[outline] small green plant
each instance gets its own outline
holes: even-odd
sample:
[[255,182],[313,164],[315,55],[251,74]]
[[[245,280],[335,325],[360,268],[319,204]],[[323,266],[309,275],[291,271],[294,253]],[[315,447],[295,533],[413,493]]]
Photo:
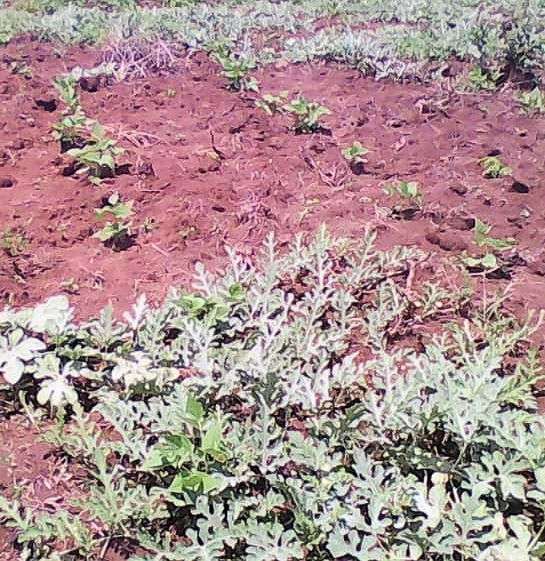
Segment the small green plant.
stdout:
[[479,257],[465,256],[461,258],[462,263],[470,270],[484,271],[488,272],[498,268],[498,260],[496,256],[492,253],[488,253],[483,256]]
[[211,296],[207,298],[192,294],[183,295],[179,300],[179,304],[187,313],[192,318],[206,319],[207,324],[214,325],[221,322],[225,322],[228,318],[234,305],[243,301],[245,297],[245,291],[239,283],[233,283],[228,289],[226,294],[222,296]]
[[210,56],[214,58],[219,61],[222,59],[228,59],[231,55],[234,45],[233,40],[225,37],[220,37],[209,41],[205,43],[204,47]]
[[33,73],[31,67],[27,65],[24,61],[14,61],[10,63],[9,67],[12,74],[17,74],[27,79],[31,79],[33,77]]
[[3,250],[11,257],[16,257],[24,253],[28,249],[29,242],[25,235],[22,231],[8,227],[2,234],[0,238],[0,244]]
[[496,69],[488,70],[483,69],[480,67],[475,67],[468,73],[467,82],[468,88],[475,91],[496,91],[498,83],[502,76],[502,72]]
[[98,239],[106,245],[117,250],[125,249],[126,242],[131,236],[131,230],[130,223],[118,221],[114,222],[109,222],[92,236]]
[[61,99],[65,104],[70,113],[75,113],[82,108],[81,107],[79,96],[77,89],[77,81],[75,77],[70,74],[56,77],[53,82],[55,87],[57,90]]
[[129,218],[134,215],[133,206],[133,201],[122,202],[118,193],[114,193],[108,199],[106,205],[94,211],[98,219],[103,220],[107,218],[114,218],[114,221],[109,221],[97,232],[92,236],[116,250],[120,250],[125,249],[131,245],[133,237],[132,228],[132,222]]
[[56,123],[53,127],[53,137],[60,142],[61,148],[61,152],[66,152],[73,148],[83,148],[86,142],[85,138],[88,136],[88,128],[93,122],[87,118],[81,105],[77,88],[77,80],[72,74],[57,77],[54,81],[54,85],[66,107],[63,118]]
[[358,175],[364,173],[364,166],[366,162],[364,156],[370,151],[365,147],[358,141],[354,141],[351,145],[347,147],[342,150],[342,154],[345,159],[349,164],[350,167],[353,172]]
[[409,182],[405,181],[400,181],[396,183],[388,185],[383,189],[388,196],[396,196],[404,200],[415,202],[418,204],[422,203],[423,195],[418,182],[412,181]]
[[214,54],[216,59],[222,67],[222,75],[228,79],[229,83],[229,88],[236,91],[252,91],[257,92],[259,88],[258,84],[254,77],[250,76],[250,72],[257,66],[254,61],[250,59],[238,57],[232,54],[226,55],[218,52]]
[[289,93],[288,91],[283,91],[276,95],[270,94],[266,94],[262,95],[261,99],[255,101],[256,106],[264,111],[271,116],[276,113],[281,112],[287,100]]
[[493,179],[511,175],[513,170],[505,164],[498,156],[488,156],[479,160],[479,164],[483,170],[483,174],[485,178]]
[[421,210],[422,206],[423,196],[420,186],[416,181],[399,181],[385,186],[384,191],[388,196],[393,198],[396,202],[391,209],[391,213],[393,217],[409,220],[413,219]]
[[170,469],[174,470],[174,477],[170,483],[169,490],[175,493],[191,492],[208,493],[221,484],[221,480],[214,477],[211,473],[215,464],[224,464],[230,455],[222,435],[224,431],[221,418],[206,418],[204,408],[192,395],[188,395],[186,405],[187,414],[186,421],[192,430],[192,437],[199,435],[200,446],[196,446],[187,435],[173,432],[165,435],[150,450],[142,466],[144,470],[153,472]]
[[496,251],[504,251],[510,249],[516,245],[516,240],[512,238],[496,238],[489,236],[492,227],[476,218],[474,228],[474,241],[477,246],[482,247],[490,247]]
[[73,148],[67,151],[67,154],[75,160],[80,167],[77,172],[78,174],[87,173],[92,184],[100,184],[102,179],[115,176],[116,166],[116,159],[124,153],[124,150],[118,146],[116,141],[106,136],[104,129],[99,123],[95,123],[92,130],[89,142],[83,148]]
[[157,226],[155,219],[152,217],[146,217],[143,222],[141,226],[141,229],[144,234],[148,234],[155,230]]
[[132,201],[123,202],[120,197],[119,193],[116,192],[109,197],[105,205],[95,211],[97,218],[102,219],[109,215],[114,217],[117,219],[125,219],[131,217],[134,213],[133,208],[134,202]]
[[331,113],[327,107],[323,106],[316,102],[310,101],[303,97],[298,97],[297,99],[293,100],[288,104],[284,106],[285,110],[293,114],[295,118],[294,129],[299,133],[311,133],[320,129],[320,118]]
[[354,141],[351,145],[347,147],[342,150],[343,157],[350,163],[354,162],[358,163],[360,162],[364,162],[363,156],[364,156],[370,151],[365,147],[358,141]]
[[518,100],[524,112],[528,114],[536,114],[545,113],[545,94],[539,87],[535,87],[534,89],[528,92],[523,92],[518,96]]
[[76,147],[82,147],[86,144],[84,138],[87,132],[87,128],[89,124],[89,120],[81,109],[74,113],[67,115],[53,125],[53,137],[61,144],[61,152],[65,152]]

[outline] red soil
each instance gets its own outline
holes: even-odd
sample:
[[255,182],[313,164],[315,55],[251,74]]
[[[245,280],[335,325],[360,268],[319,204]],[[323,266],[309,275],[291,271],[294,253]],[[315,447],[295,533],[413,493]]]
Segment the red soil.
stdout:
[[[197,259],[213,265],[223,262],[225,243],[251,254],[267,231],[276,230],[281,241],[288,241],[296,231],[312,231],[323,222],[336,234],[358,236],[367,225],[379,226],[382,245],[409,244],[444,252],[471,249],[470,217],[477,217],[493,226],[494,237],[515,237],[518,242],[511,275],[525,306],[537,306],[545,294],[543,241],[545,200],[538,194],[544,189],[545,120],[522,116],[509,93],[493,95],[461,95],[432,86],[378,83],[349,70],[320,65],[301,65],[264,69],[256,74],[263,92],[295,91],[326,105],[333,113],[324,120],[329,132],[298,136],[291,131],[289,116],[268,116],[254,105],[255,96],[228,92],[216,66],[201,54],[181,60],[179,73],[108,86],[94,93],[81,92],[85,112],[103,123],[128,151],[124,159],[132,164],[132,172],[93,187],[84,179],[63,176],[58,144],[50,138],[51,127],[59,118],[62,107],[48,113],[35,102],[56,98],[50,79],[75,65],[90,66],[98,61],[98,54],[75,50],[58,59],[49,47],[22,42],[4,49],[4,61],[26,59],[34,74],[31,80],[11,73],[5,65],[0,71],[1,178],[13,180],[14,186],[1,189],[0,224],[20,230],[31,241],[23,254],[12,258],[4,252],[0,257],[0,292],[4,301],[16,305],[32,304],[65,289],[76,293],[70,297],[83,317],[94,313],[111,299],[118,310],[126,308],[141,291],[158,301],[170,285],[187,283]],[[150,234],[140,233],[133,248],[115,253],[90,236],[100,227],[93,213],[105,196],[115,191],[135,202],[137,225],[150,218],[156,226]],[[394,220],[384,210],[393,204],[380,187],[394,179],[418,180],[424,193],[425,209],[410,220]],[[340,150],[358,139],[371,150],[365,175],[354,175],[343,160]],[[485,179],[477,161],[495,149],[514,171],[512,177],[495,180]],[[527,186],[529,193],[513,191],[513,178]],[[439,236],[428,233],[440,229]]]

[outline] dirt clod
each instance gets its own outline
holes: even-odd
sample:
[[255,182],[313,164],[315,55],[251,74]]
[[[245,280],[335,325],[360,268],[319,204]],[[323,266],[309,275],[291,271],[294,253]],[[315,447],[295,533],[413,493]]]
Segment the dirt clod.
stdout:
[[15,178],[9,177],[0,177],[0,188],[11,188],[15,186],[16,182]]
[[463,231],[470,230],[474,227],[475,223],[475,219],[473,217],[461,215],[456,215],[451,217],[447,221],[447,225],[451,228]]
[[467,187],[461,184],[455,184],[450,187],[451,191],[452,191],[458,195],[463,196],[468,192],[468,191]]
[[429,232],[426,236],[427,241],[434,245],[438,246],[445,251],[462,251],[467,248],[467,244],[460,236],[455,233],[447,231],[436,231],[434,232]]
[[15,139],[11,144],[11,148],[15,150],[24,150],[27,144],[23,139]]
[[57,109],[58,105],[57,99],[53,98],[37,98],[35,101],[37,107],[41,108],[42,109],[47,112],[53,112]]
[[100,78],[97,76],[90,77],[82,77],[79,82],[80,87],[85,91],[92,93],[97,92],[100,86]]
[[512,185],[512,190],[517,193],[526,194],[530,192],[530,186],[520,181],[514,181]]

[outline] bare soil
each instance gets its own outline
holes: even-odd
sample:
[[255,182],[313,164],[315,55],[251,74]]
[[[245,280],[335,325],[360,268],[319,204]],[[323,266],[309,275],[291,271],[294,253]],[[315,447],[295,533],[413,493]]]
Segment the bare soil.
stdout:
[[[157,301],[169,286],[188,282],[195,261],[222,264],[225,243],[251,255],[267,232],[276,231],[283,242],[299,231],[312,231],[323,222],[336,234],[355,236],[368,226],[379,227],[381,244],[407,244],[447,253],[472,250],[472,220],[477,217],[493,226],[493,237],[513,237],[519,242],[508,274],[516,292],[524,296],[524,306],[536,307],[545,292],[544,216],[544,178],[545,120],[522,115],[510,92],[491,95],[462,95],[440,87],[376,82],[350,70],[324,65],[297,65],[267,68],[255,74],[264,93],[288,90],[321,102],[332,111],[320,133],[298,136],[290,129],[291,118],[283,115],[270,117],[255,106],[255,95],[229,92],[215,64],[200,54],[182,59],[176,74],[100,87],[97,92],[81,92],[86,114],[98,119],[125,148],[129,173],[104,182],[100,187],[92,187],[86,179],[62,175],[67,165],[50,133],[62,110],[51,84],[52,77],[77,65],[89,66],[99,61],[99,54],[78,49],[58,56],[52,48],[23,41],[3,49],[4,66],[0,69],[1,189],[0,225],[21,232],[29,243],[20,255],[12,256],[4,251],[0,257],[0,293],[5,303],[25,306],[67,289],[81,317],[91,315],[111,300],[119,311],[126,308],[141,291]],[[152,233],[140,233],[131,248],[116,253],[91,236],[100,226],[93,211],[114,191],[135,202],[137,224],[153,220]],[[383,185],[397,179],[418,181],[424,193],[424,210],[392,218],[387,211],[394,203],[383,191]],[[371,150],[363,174],[355,176],[342,157],[341,149],[357,139]],[[494,180],[483,178],[478,159],[495,152],[513,169],[513,176]],[[33,70],[31,79],[10,72],[7,62],[24,59]]]

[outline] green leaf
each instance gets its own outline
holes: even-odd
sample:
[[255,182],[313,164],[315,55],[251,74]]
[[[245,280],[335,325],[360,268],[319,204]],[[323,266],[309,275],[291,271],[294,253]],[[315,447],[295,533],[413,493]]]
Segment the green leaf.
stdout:
[[534,475],[536,479],[536,481],[537,487],[540,491],[545,492],[545,467],[543,467],[534,470]]
[[184,435],[169,435],[152,448],[142,466],[143,470],[149,470],[158,469],[169,466],[179,467],[185,462],[189,461],[192,457],[194,448],[190,440]]
[[220,483],[218,479],[211,475],[201,471],[193,471],[187,474],[180,474],[176,475],[169,488],[169,490],[175,493],[182,493],[187,491],[191,491],[199,493],[208,493],[218,487]]
[[476,244],[481,247],[489,246],[498,251],[503,251],[511,248],[516,245],[517,241],[512,238],[495,238],[488,236],[488,235],[492,227],[476,218],[474,228],[474,240]]
[[209,425],[207,430],[202,440],[202,446],[203,450],[207,451],[212,450],[219,450],[221,445],[222,439],[222,427],[219,421],[215,420]]
[[205,298],[195,295],[189,294],[181,297],[180,301],[180,305],[192,316],[197,316],[198,314],[206,309],[207,301]]
[[192,419],[197,425],[201,423],[204,417],[204,409],[201,403],[191,394],[189,394],[186,403],[186,412]]
[[240,283],[233,283],[229,288],[229,299],[235,302],[240,302],[244,300],[246,294],[244,289]]

